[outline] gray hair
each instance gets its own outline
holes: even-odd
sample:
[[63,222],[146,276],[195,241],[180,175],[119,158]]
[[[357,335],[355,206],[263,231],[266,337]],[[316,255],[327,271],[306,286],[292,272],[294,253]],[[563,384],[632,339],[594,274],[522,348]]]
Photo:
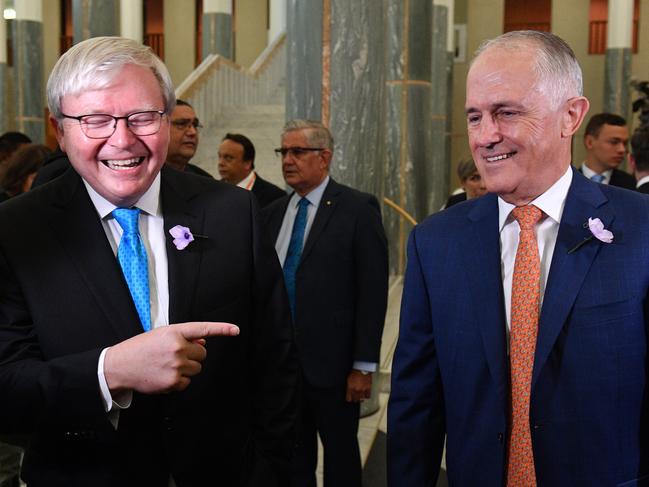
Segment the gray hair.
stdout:
[[282,137],[289,132],[300,130],[309,130],[306,134],[307,140],[312,147],[333,150],[333,146],[334,142],[331,133],[328,128],[321,123],[316,121],[300,119],[287,121],[282,132]]
[[535,48],[534,68],[538,81],[537,85],[555,100],[555,108],[562,102],[574,97],[583,95],[583,81],[581,68],[572,49],[564,40],[552,33],[528,30],[509,32],[483,42],[477,50],[472,63],[483,53],[492,48],[497,48],[512,51],[517,51],[525,47],[531,47]]
[[165,111],[168,115],[174,108],[176,102],[174,88],[168,70],[164,64],[153,52],[150,47],[144,45],[134,40],[118,37],[96,37],[81,42],[75,45],[60,57],[53,69],[47,82],[47,97],[50,113],[58,120],[62,119],[61,104],[62,98],[67,95],[78,95],[87,90],[106,88],[125,65],[135,65],[150,69],[156,78],[160,86],[165,105]]

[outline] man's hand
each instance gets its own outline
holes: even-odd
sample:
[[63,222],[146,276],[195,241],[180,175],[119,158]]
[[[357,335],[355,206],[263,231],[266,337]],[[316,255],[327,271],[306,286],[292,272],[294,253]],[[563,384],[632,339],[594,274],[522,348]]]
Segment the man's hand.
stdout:
[[233,324],[214,322],[188,322],[159,328],[140,334],[111,347],[106,352],[104,363],[104,375],[111,393],[123,390],[131,390],[151,394],[183,390],[190,384],[190,378],[201,371],[201,362],[206,358],[205,338],[213,336],[235,336],[239,334],[239,328]]
[[360,370],[352,369],[347,378],[346,402],[359,402],[370,397],[372,385],[372,374],[363,374]]

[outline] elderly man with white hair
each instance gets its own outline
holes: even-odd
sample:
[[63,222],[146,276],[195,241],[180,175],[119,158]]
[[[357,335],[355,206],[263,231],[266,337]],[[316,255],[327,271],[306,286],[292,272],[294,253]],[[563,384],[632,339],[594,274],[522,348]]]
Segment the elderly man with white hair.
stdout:
[[105,37],[89,39],[71,48],[57,63],[48,81],[48,104],[59,144],[75,169],[0,208],[0,224],[7,230],[0,235],[0,398],[0,433],[30,435],[21,477],[31,486],[131,486],[280,485],[292,447],[297,365],[282,274],[271,243],[263,237],[253,197],[223,184],[163,167],[169,141],[169,116],[175,105],[173,86],[164,64],[146,47],[132,40]]

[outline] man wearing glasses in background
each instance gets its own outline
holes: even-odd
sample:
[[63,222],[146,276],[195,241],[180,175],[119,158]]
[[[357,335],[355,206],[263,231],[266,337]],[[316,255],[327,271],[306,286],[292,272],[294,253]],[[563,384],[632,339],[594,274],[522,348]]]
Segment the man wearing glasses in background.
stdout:
[[0,435],[30,435],[21,477],[31,487],[125,487],[283,486],[293,444],[298,366],[293,346],[289,310],[281,272],[271,243],[265,239],[252,195],[216,181],[163,167],[169,140],[169,115],[176,103],[169,72],[148,47],[130,39],[98,36],[75,45],[59,59],[47,83],[48,103],[59,145],[74,166],[59,178],[0,206],[0,225],[12,230],[0,233]]
[[388,251],[378,203],[375,197],[336,183],[328,174],[333,152],[333,140],[328,129],[318,122],[295,120],[285,124],[278,153],[281,157],[284,180],[295,192],[275,201],[263,210],[263,216],[282,265],[296,330],[296,337],[303,373],[301,412],[298,427],[298,443],[294,461],[292,487],[316,486],[315,474],[317,463],[317,432],[324,446],[324,487],[361,487],[361,462],[357,438],[360,401],[371,397],[372,375],[377,369],[388,292]]
[[176,106],[170,116],[170,132],[168,152],[165,163],[177,170],[184,171],[202,176],[212,177],[208,172],[189,162],[194,156],[198,146],[199,140],[199,132],[202,127],[192,106],[183,100],[177,99]]

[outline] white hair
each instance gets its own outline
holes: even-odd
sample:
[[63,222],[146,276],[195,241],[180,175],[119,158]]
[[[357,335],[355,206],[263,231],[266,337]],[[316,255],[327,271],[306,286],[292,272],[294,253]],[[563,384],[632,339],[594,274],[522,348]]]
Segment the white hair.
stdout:
[[52,116],[59,120],[62,118],[61,103],[62,98],[67,95],[78,95],[84,91],[88,90],[103,89],[109,85],[125,65],[135,65],[150,69],[156,78],[160,86],[165,105],[165,111],[168,115],[175,108],[175,94],[173,84],[166,66],[153,52],[151,48],[131,39],[116,37],[95,37],[76,44],[60,57],[53,69],[47,82],[47,97],[49,109]]
[[286,133],[298,130],[308,130],[306,137],[308,141],[313,147],[325,149],[333,150],[333,138],[329,129],[319,122],[310,120],[298,119],[297,119],[286,122],[282,132],[282,138]]
[[581,68],[572,49],[564,40],[552,33],[528,30],[509,32],[483,42],[477,50],[472,63],[484,52],[493,48],[503,49],[515,52],[523,48],[535,48],[534,68],[538,81],[537,86],[554,100],[555,108],[568,99],[583,95],[583,81]]

